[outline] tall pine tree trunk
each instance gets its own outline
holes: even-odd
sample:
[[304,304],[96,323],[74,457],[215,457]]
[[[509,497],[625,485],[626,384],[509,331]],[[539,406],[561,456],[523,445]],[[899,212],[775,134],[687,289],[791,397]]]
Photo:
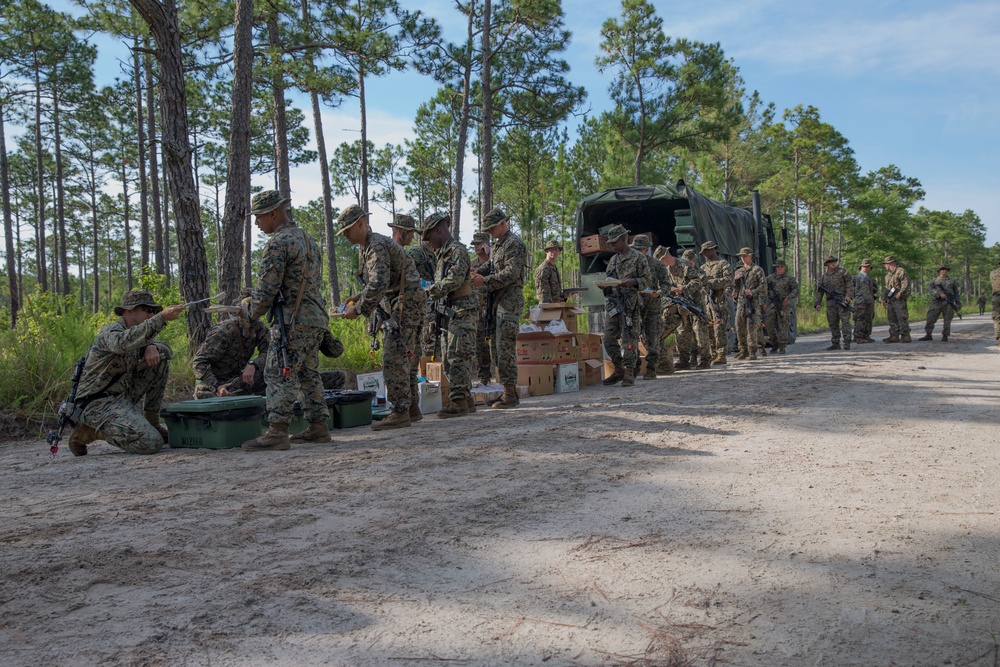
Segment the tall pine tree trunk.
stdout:
[[493,134],[491,68],[492,55],[491,46],[491,0],[484,0],[483,13],[482,58],[481,84],[482,92],[482,126],[481,130],[482,152],[480,168],[481,180],[480,211],[480,219],[492,209],[493,145]]
[[92,253],[93,297],[92,309],[94,313],[100,312],[100,276],[99,255],[100,247],[99,222],[97,198],[96,157],[91,147],[89,164],[90,176],[90,191],[92,226],[92,238],[93,242]]
[[454,187],[451,192],[450,205],[452,220],[452,233],[455,238],[460,238],[462,197],[464,174],[464,166],[471,111],[471,80],[474,25],[475,12],[470,7],[467,25],[467,39],[468,49],[463,76],[463,85],[456,158],[455,162]]
[[5,255],[8,286],[11,302],[10,313],[12,329],[16,327],[18,312],[20,308],[20,303],[17,272],[15,264],[16,253],[14,243],[14,234],[13,219],[10,195],[9,167],[5,141],[4,107],[0,102],[0,192],[2,192],[2,204],[5,238]]
[[269,42],[274,59],[271,64],[272,70],[272,91],[274,106],[274,124],[275,140],[274,145],[277,188],[283,197],[290,198],[290,173],[284,76],[281,60],[281,49],[280,36],[277,15],[272,15],[267,22]]
[[42,146],[41,113],[41,86],[39,69],[36,62],[35,73],[35,123],[34,134],[36,154],[36,176],[37,206],[36,213],[37,276],[40,291],[44,292],[48,290],[48,282],[46,258],[45,196],[44,189],[44,167]]
[[145,64],[146,92],[146,114],[147,132],[149,143],[149,162],[150,202],[152,206],[153,224],[153,250],[155,267],[158,274],[165,275],[167,270],[166,252],[163,221],[160,204],[160,188],[157,141],[155,91],[153,83],[153,65],[148,55],[144,58]]
[[143,107],[142,76],[138,36],[133,39],[133,77],[135,93],[137,142],[138,154],[140,211],[141,267],[150,267],[150,239],[148,187],[146,170],[145,119]]
[[126,277],[127,290],[132,290],[134,287],[134,278],[131,253],[132,249],[131,242],[130,205],[127,177],[126,160],[122,161],[121,171],[123,203],[124,242]]
[[56,179],[56,201],[57,205],[56,218],[59,235],[58,249],[60,268],[61,292],[65,297],[71,294],[69,278],[68,263],[67,237],[65,219],[65,192],[63,176],[63,162],[61,146],[60,104],[59,91],[55,89],[53,99],[53,118],[55,153]]

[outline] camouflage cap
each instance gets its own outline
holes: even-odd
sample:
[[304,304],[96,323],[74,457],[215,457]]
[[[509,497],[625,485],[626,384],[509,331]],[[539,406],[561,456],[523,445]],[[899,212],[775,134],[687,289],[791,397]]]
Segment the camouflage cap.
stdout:
[[363,217],[369,216],[367,212],[360,206],[356,204],[352,204],[342,211],[337,220],[337,229],[336,234],[341,235],[349,228],[355,224]]
[[949,266],[945,265],[941,265],[938,269],[939,272],[943,270],[948,271],[950,271],[951,270]]
[[713,241],[707,241],[700,246],[700,252],[704,253],[707,250],[713,249],[717,249],[717,244]]
[[418,231],[416,221],[412,216],[398,213],[394,215],[393,222],[388,225],[390,227],[400,229],[406,231]]
[[873,266],[870,259],[868,258],[864,258],[861,262],[860,267],[871,267]]
[[650,239],[648,235],[642,234],[634,236],[630,245],[632,247],[637,249],[650,248],[652,244]]
[[780,259],[776,261],[775,261],[773,266],[776,268],[780,266],[781,267],[785,267],[787,266],[785,261]]
[[480,227],[485,231],[509,219],[510,216],[506,214],[501,207],[495,207],[486,214],[482,219]]
[[550,238],[542,250],[546,252],[552,249],[557,249],[562,252],[563,248],[558,242],[555,238]]
[[618,240],[623,236],[627,236],[628,232],[621,224],[613,224],[602,233],[610,243]]
[[832,263],[836,264],[839,260],[839,258],[835,256],[831,255],[827,256],[823,263],[826,264]]
[[751,248],[747,247],[744,247],[739,250],[738,256],[752,256],[755,254]]
[[653,253],[654,259],[660,260],[668,254],[669,252],[668,248],[664,246],[658,246]]
[[897,264],[897,259],[892,255],[887,255],[884,260],[882,264]]
[[423,221],[419,230],[421,234],[425,234],[441,223],[444,222],[449,225],[451,217],[449,212],[445,211],[437,211],[427,216]]
[[481,243],[488,243],[490,238],[489,234],[484,231],[478,231],[473,234],[471,244]]
[[691,249],[687,249],[682,253],[682,257],[687,260],[691,262],[695,262],[697,254],[695,250]]
[[158,313],[163,310],[163,307],[157,304],[152,294],[147,290],[130,290],[124,294],[120,305],[114,307],[114,311],[117,316],[121,316],[125,311],[129,311],[139,306],[149,306],[155,308],[155,312]]
[[277,190],[266,190],[253,195],[251,202],[251,209],[250,213],[253,215],[261,215],[272,211],[289,202],[291,199],[283,197]]

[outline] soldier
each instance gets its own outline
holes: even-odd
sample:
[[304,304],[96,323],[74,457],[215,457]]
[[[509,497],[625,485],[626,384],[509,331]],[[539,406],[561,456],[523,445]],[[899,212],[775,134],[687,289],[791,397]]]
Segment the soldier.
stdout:
[[[212,328],[191,361],[196,381],[194,399],[202,399],[214,397],[255,395],[264,396],[266,391],[264,372],[270,335],[266,325],[260,320],[251,323],[242,315],[221,322]],[[246,305],[251,298],[252,290],[246,289],[238,304]],[[255,349],[259,354],[251,360]]]
[[[691,368],[708,369],[711,364],[710,348],[708,327],[701,319],[682,308],[678,312],[680,318],[676,343],[679,353],[679,360],[675,366],[678,370]],[[683,296],[704,311],[704,275],[692,261],[682,258],[675,258],[668,252],[661,256],[660,260],[666,267],[671,280],[671,293],[678,296]]]
[[733,290],[733,270],[728,261],[717,256],[717,244],[713,241],[707,241],[701,245],[701,252],[705,259],[702,269],[705,275],[705,284],[707,295],[706,304],[713,322],[709,329],[713,355],[711,361],[713,365],[723,365],[727,363],[727,356],[729,324],[729,311],[727,297]]
[[932,332],[939,316],[943,314],[942,342],[947,342],[951,332],[951,322],[955,314],[961,307],[959,299],[959,287],[956,281],[948,277],[950,266],[939,266],[938,275],[930,284],[931,303],[929,304],[925,327],[925,335],[917,340],[922,341],[933,341]]
[[478,267],[472,276],[473,287],[485,287],[492,302],[493,313],[487,313],[486,317],[494,320],[495,324],[488,333],[492,342],[499,379],[504,388],[501,398],[492,404],[493,409],[515,408],[519,403],[517,392],[516,338],[524,305],[523,285],[527,259],[527,249],[523,242],[509,227],[509,216],[497,206],[484,216],[480,225],[494,240],[491,262]]
[[[674,356],[677,346],[678,332],[684,321],[685,314],[677,304],[662,297],[662,293],[677,294],[678,284],[674,275],[674,270],[677,265],[685,265],[685,260],[674,257],[665,246],[659,246],[653,253],[654,258],[665,270],[665,274],[660,274],[661,286],[661,311],[660,315],[661,357],[660,367],[656,371],[666,375],[673,374],[675,370]],[[673,342],[669,344],[665,343],[671,334],[675,334]],[[683,368],[690,368],[689,361]]]
[[870,259],[862,259],[859,269],[859,273],[852,277],[855,310],[854,319],[854,341],[859,344],[871,343],[875,342],[871,337],[872,325],[874,314],[874,305],[878,289],[876,280],[870,274],[872,267]]
[[[293,223],[288,213],[289,200],[273,189],[255,194],[250,206],[259,230],[271,236],[263,250],[258,280],[245,314],[251,325],[270,311],[272,317],[271,344],[274,348],[265,362],[266,400],[269,426],[267,432],[257,438],[244,442],[242,448],[247,452],[288,450],[291,443],[329,442],[331,437],[328,427],[329,410],[325,402],[318,366],[318,350],[328,330],[329,321],[322,283],[322,262],[319,247],[307,233]],[[294,404],[300,397],[303,413],[309,425],[303,432],[289,439],[288,427],[294,415]],[[281,320],[286,331],[285,354],[281,352]],[[281,305],[282,320],[277,319],[276,305]]]
[[979,308],[979,314],[984,316],[985,312],[985,308],[987,301],[985,294],[980,294],[977,300],[977,304]]
[[554,239],[549,239],[544,249],[546,256],[544,260],[534,271],[534,281],[536,298],[539,303],[556,303],[566,301],[563,293],[559,271],[556,265],[556,260],[563,249]]
[[767,284],[763,269],[753,262],[754,252],[748,247],[742,247],[738,255],[743,263],[734,275],[735,290],[733,297],[737,304],[736,321],[736,329],[739,352],[736,359],[757,360],[758,341],[756,332],[759,327],[759,304],[766,295]]
[[343,211],[338,219],[338,235],[343,235],[350,243],[361,246],[359,278],[363,286],[362,291],[348,300],[344,313],[345,319],[355,319],[360,316],[374,318],[378,309],[384,319],[383,350],[383,368],[388,400],[392,403],[393,413],[371,427],[375,431],[407,427],[423,418],[418,405],[417,376],[419,361],[414,355],[427,307],[426,295],[420,284],[420,278],[412,259],[407,256],[402,247],[389,238],[371,231],[367,212],[358,205],[352,205]]
[[[484,385],[490,384],[492,372],[492,360],[489,340],[486,335],[486,312],[487,290],[483,286],[473,288],[480,301],[475,343],[476,347],[476,363],[479,382]],[[471,264],[471,268],[474,272],[489,262],[490,256],[489,234],[480,231],[473,234],[472,247],[475,254]]]
[[992,294],[992,318],[995,330],[996,344],[1000,347],[1000,268],[996,268],[990,273],[990,277]]
[[645,257],[629,246],[627,230],[621,224],[614,224],[604,234],[614,254],[607,265],[607,277],[622,281],[619,286],[604,289],[606,320],[603,338],[605,348],[616,370],[602,382],[606,387],[621,382],[623,387],[632,386],[638,364],[638,343],[642,322],[642,305],[639,293],[651,284],[651,279],[648,262]]
[[767,319],[767,329],[770,334],[770,341],[773,353],[785,354],[790,324],[791,310],[791,303],[799,297],[799,285],[795,277],[786,273],[787,267],[783,260],[777,260],[774,265],[775,272],[767,277],[767,301],[764,305]]
[[439,418],[460,417],[476,411],[471,393],[471,381],[475,350],[475,336],[479,299],[472,289],[470,277],[470,259],[464,246],[452,236],[450,225],[450,213],[438,212],[425,219],[422,228],[422,237],[435,252],[438,259],[434,283],[427,290],[429,300],[445,299],[454,314],[449,314],[444,359],[444,370],[450,384],[449,405],[443,407],[437,414]]
[[103,327],[97,335],[89,351],[78,387],[72,418],[76,425],[69,437],[69,448],[74,455],[81,456],[88,454],[87,445],[100,438],[129,453],[152,454],[160,450],[167,439],[167,432],[159,419],[172,351],[169,345],[155,339],[169,321],[176,320],[185,306],[177,305],[164,308],[156,303],[152,295],[147,290],[133,290],[126,293],[114,310],[120,319]]
[[[662,301],[659,292],[670,288],[670,278],[664,265],[652,256],[650,249],[651,242],[648,236],[643,234],[634,237],[630,246],[645,257],[650,271],[649,289],[640,292],[642,307],[642,334],[647,350],[646,359],[646,370],[642,377],[646,380],[655,380],[662,341],[661,327]],[[670,372],[673,373],[673,360],[671,347]]]
[[854,298],[853,285],[851,277],[844,268],[838,266],[838,258],[831,255],[823,261],[827,272],[818,279],[814,307],[818,312],[821,308],[822,299],[826,296],[827,312],[827,318],[831,333],[831,345],[825,349],[829,351],[842,349],[840,340],[843,336],[843,349],[850,350],[850,344],[852,337],[852,330],[849,311],[847,306],[841,302],[849,304]]
[[911,338],[908,317],[907,299],[910,293],[910,283],[906,270],[899,266],[895,256],[890,255],[885,258],[883,265],[886,270],[885,284],[886,292],[883,296],[883,305],[886,306],[889,325],[889,336],[882,341],[885,343],[911,343]]
[[[392,230],[392,240],[403,248],[408,256],[413,260],[423,285],[427,285],[434,281],[435,266],[437,261],[433,254],[419,239],[414,245],[412,242],[416,234],[416,220],[411,216],[398,213],[394,215],[393,222],[388,225]],[[434,316],[429,303],[425,307],[425,315],[423,327],[420,336],[420,343],[422,356],[436,358],[440,357],[440,341],[435,337]]]

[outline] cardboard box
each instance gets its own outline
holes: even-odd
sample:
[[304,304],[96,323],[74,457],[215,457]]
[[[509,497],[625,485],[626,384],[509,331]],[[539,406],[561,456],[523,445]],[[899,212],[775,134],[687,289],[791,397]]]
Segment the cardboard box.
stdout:
[[421,356],[419,360],[418,375],[421,376],[426,377],[426,368],[427,364],[431,362],[433,358],[425,356]]
[[567,330],[574,333],[578,331],[578,316],[587,312],[571,303],[556,303],[554,304],[540,304],[534,307],[529,310],[529,320],[543,328],[549,323],[555,320],[562,320],[566,326]]
[[442,398],[442,402],[446,399],[450,392],[450,383],[444,371],[442,362],[429,362],[426,366],[426,376],[428,382],[435,382],[439,384]]
[[586,255],[601,252],[611,252],[606,238],[598,234],[587,236],[580,238],[580,254]]
[[516,390],[519,398],[528,398],[530,394],[529,386],[516,385]]
[[614,364],[610,359],[603,360],[603,378],[606,378],[613,374],[615,369]]
[[603,356],[603,337],[598,334],[576,334],[578,351],[580,360],[595,359],[601,360]]
[[494,383],[487,385],[477,385],[472,388],[471,392],[475,402],[478,405],[489,405],[500,399],[503,392],[503,389],[501,385]]
[[605,376],[603,372],[604,368],[603,362],[598,359],[590,359],[579,362],[580,372],[580,382],[581,386],[588,386],[600,384]]
[[579,376],[579,366],[577,362],[556,365],[554,383],[554,392],[558,394],[579,391],[580,387]]
[[386,397],[386,389],[383,372],[374,372],[376,373],[357,374],[357,389],[361,391],[374,391],[377,397]]
[[516,363],[544,363],[553,362],[556,357],[556,350],[555,337],[550,332],[536,332],[532,333],[517,334],[516,342]]
[[517,386],[528,386],[529,396],[537,396],[554,394],[554,378],[555,364],[541,363],[530,363],[528,364],[518,364],[518,373]]
[[577,343],[577,334],[562,334],[554,336],[555,352],[553,360],[557,363],[575,362],[579,360],[579,349]]
[[435,413],[442,409],[443,399],[440,383],[428,381],[418,383],[418,404],[420,408],[421,414],[428,414]]

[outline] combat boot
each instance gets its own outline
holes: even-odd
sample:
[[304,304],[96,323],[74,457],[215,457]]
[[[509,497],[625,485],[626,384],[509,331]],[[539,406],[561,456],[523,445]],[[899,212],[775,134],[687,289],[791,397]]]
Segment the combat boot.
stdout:
[[747,357],[749,361],[754,361],[758,359],[757,353],[757,349],[752,347]]
[[786,350],[785,345],[780,345],[777,351],[777,354],[786,354]]
[[611,386],[616,384],[624,378],[625,374],[625,368],[620,362],[614,365],[614,372],[602,381],[603,386]]
[[146,410],[144,415],[148,422],[158,431],[162,438],[164,443],[168,443],[168,429],[160,422],[160,418],[158,412],[154,410]]
[[727,360],[726,353],[723,351],[719,351],[711,360],[711,365],[727,365]]
[[421,420],[422,420],[423,416],[420,409],[419,403],[416,399],[412,399],[413,401],[409,408],[409,419],[412,424]]
[[476,412],[476,408],[475,401],[474,397],[470,394],[466,400],[466,408],[468,413],[471,414]]
[[709,369],[711,366],[711,359],[707,356],[703,356],[697,366],[698,369]]
[[84,456],[88,454],[88,450],[87,445],[96,440],[101,439],[101,435],[91,427],[82,423],[78,423],[71,432],[68,441],[68,446],[71,452],[76,456]]
[[469,414],[465,401],[458,403],[451,403],[446,407],[443,408],[436,413],[438,417],[444,419],[465,416]]
[[827,351],[841,350],[841,346],[839,342],[835,342],[826,348],[826,352]]
[[647,371],[641,376],[645,380],[655,380],[657,376],[656,371],[651,365],[647,365]]
[[849,340],[845,340],[843,347],[844,350],[850,350],[851,348],[851,344]]
[[763,347],[757,349],[760,357],[763,358],[767,357],[767,353]]
[[621,387],[630,387],[634,385],[634,370],[631,368],[626,368],[621,383]]
[[305,443],[327,443],[331,441],[332,437],[328,427],[328,422],[324,419],[323,421],[311,422],[305,430],[298,434],[289,438],[290,443],[304,444]]
[[494,402],[491,407],[497,409],[504,409],[513,408],[519,405],[519,399],[517,392],[516,385],[505,385],[503,393],[500,399]]
[[911,343],[912,341],[910,334],[906,333],[908,334],[903,334],[900,338],[900,343]]
[[889,337],[882,339],[883,344],[884,343],[898,343],[900,342],[900,338],[894,335],[890,335]]
[[675,365],[675,370],[682,370],[690,368],[690,364],[689,359],[687,354],[682,354],[679,359]]
[[738,360],[744,360],[748,359],[750,353],[743,349],[741,349],[735,358]]
[[926,333],[925,335],[920,338],[916,339],[919,341],[933,341],[933,337],[932,337],[931,333]]
[[668,354],[658,364],[656,371],[659,375],[669,375],[675,373],[673,354]]
[[941,342],[947,342],[949,338],[947,335],[942,335],[941,340]]
[[372,431],[380,431],[406,427],[410,427],[411,423],[408,409],[400,412],[394,411],[387,417],[372,426]]
[[263,434],[255,439],[244,442],[241,447],[245,451],[251,452],[260,451],[282,451],[290,449],[290,444],[288,432],[289,423],[269,423],[269,429]]

